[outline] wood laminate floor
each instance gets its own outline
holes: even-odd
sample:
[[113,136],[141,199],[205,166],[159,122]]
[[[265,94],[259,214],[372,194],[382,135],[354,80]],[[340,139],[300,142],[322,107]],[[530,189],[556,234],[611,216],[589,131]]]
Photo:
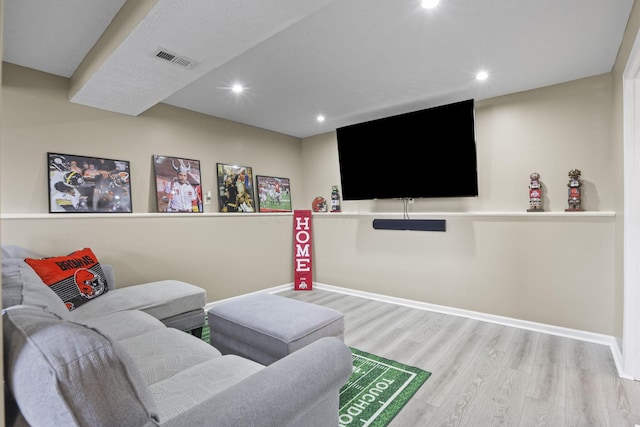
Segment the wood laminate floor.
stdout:
[[337,309],[345,314],[345,343],[352,347],[429,371],[433,374],[389,425],[393,427],[444,426],[485,426],[622,427],[640,425],[640,383],[619,378],[609,347],[567,338],[450,315],[432,312],[324,290],[302,291],[289,290],[277,294]]

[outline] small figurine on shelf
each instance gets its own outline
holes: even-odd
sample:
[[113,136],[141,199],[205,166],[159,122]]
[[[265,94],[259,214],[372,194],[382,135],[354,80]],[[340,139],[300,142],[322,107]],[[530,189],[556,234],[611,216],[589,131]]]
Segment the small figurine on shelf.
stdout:
[[540,181],[540,176],[536,171],[530,175],[529,194],[530,204],[530,208],[526,211],[531,212],[543,212],[544,210],[542,206],[542,187]]
[[334,185],[333,187],[332,185],[331,204],[331,212],[339,212],[341,211],[340,204],[340,197],[339,193],[338,186]]
[[581,171],[577,169],[571,169],[568,174],[569,178],[568,187],[568,200],[569,208],[564,211],[582,211],[581,204],[581,187],[582,183],[581,178]]

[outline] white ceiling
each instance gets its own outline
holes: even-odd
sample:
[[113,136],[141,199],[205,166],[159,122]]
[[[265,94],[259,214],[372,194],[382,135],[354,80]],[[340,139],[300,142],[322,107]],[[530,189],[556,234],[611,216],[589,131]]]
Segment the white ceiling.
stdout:
[[[4,61],[71,79],[70,101],[127,115],[138,115],[159,102],[302,138],[331,131],[338,127],[471,98],[479,100],[605,73],[612,69],[634,0],[442,0],[437,9],[421,9],[419,0],[96,0],[4,0]],[[158,47],[192,61],[187,68],[153,56]],[[485,82],[477,82],[473,76],[481,69],[491,74]],[[244,93],[234,94],[229,89],[236,82],[246,86]],[[327,116],[323,124],[316,121],[318,113]]]

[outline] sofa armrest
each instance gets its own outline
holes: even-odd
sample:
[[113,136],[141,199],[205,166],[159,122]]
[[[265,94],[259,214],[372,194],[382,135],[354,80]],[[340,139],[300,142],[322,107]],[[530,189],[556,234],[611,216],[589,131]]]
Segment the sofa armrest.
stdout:
[[[333,337],[325,337],[285,357],[181,414],[161,424],[167,426],[207,425],[219,427],[255,426],[274,427],[297,426],[319,426],[338,425],[338,401],[340,388],[345,384],[352,372],[352,356],[348,347],[340,339]],[[327,413],[319,413],[314,406],[329,401]],[[312,414],[317,423],[310,422],[307,414]]]

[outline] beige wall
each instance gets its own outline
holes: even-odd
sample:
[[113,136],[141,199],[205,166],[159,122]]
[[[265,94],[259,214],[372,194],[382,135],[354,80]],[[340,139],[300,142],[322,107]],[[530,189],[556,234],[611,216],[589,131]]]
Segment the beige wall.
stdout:
[[[530,172],[540,172],[545,194],[544,209],[559,212],[567,208],[567,193],[568,171],[576,167],[582,171],[584,199],[583,207],[590,211],[612,211],[615,206],[612,160],[611,116],[613,101],[611,73],[502,97],[476,102],[476,135],[478,156],[479,198],[418,199],[413,206],[413,212],[524,211],[529,207],[528,189]],[[310,201],[316,194],[329,198],[331,186],[340,182],[335,131],[304,140],[302,153],[307,185],[305,198]],[[378,201],[342,201],[342,210],[348,212],[402,212],[401,200]],[[420,158],[415,156],[415,166],[420,167]],[[400,140],[389,144],[402,144]],[[396,172],[401,176],[401,166]]]
[[317,281],[346,288],[548,324],[613,335],[615,326],[613,274],[613,217],[588,217],[580,218],[486,215],[417,215],[413,217],[447,219],[447,232],[433,232],[373,230],[371,223],[373,218],[382,215],[332,216],[328,214],[314,218]]
[[[479,164],[479,198],[416,200],[410,217],[447,219],[446,233],[373,230],[372,220],[378,217],[401,218],[401,201],[342,201],[343,215],[325,214],[314,218],[316,232],[317,282],[386,295],[611,335],[619,335],[620,308],[616,303],[619,292],[615,284],[615,201],[618,190],[614,184],[613,149],[611,130],[613,98],[611,73],[480,102],[476,106],[476,133]],[[338,168],[315,160],[337,159],[335,132],[303,140],[303,163],[306,167],[306,199],[319,194],[327,197],[330,185],[340,182]],[[566,215],[568,173],[571,168],[580,168],[583,174],[584,207],[589,211],[602,212],[602,216]],[[529,174],[534,171],[540,172],[545,192],[544,210],[557,214],[527,214]]]
[[614,184],[618,195],[615,208],[618,214],[616,218],[616,238],[615,257],[616,261],[615,268],[616,277],[615,281],[616,313],[621,313],[616,319],[617,324],[616,330],[622,330],[624,295],[624,280],[623,275],[624,261],[623,257],[624,229],[624,201],[623,197],[624,183],[623,100],[623,73],[640,27],[640,5],[637,1],[634,4],[612,73],[614,86],[613,91],[614,98],[612,127]]
[[[3,388],[0,392],[0,415],[4,420],[4,415],[5,411],[4,406],[4,391],[5,385],[4,376],[4,372],[0,372],[0,378],[3,384]],[[3,56],[3,19],[0,19],[0,57]],[[0,119],[2,116],[2,90],[0,90]],[[2,15],[4,4],[4,0],[0,0],[0,15]],[[3,345],[0,341],[0,354],[4,354]],[[0,81],[2,81],[3,75],[2,71],[2,67],[0,67]],[[1,200],[0,203],[0,212],[2,212],[1,205]],[[0,243],[2,238],[0,229]],[[0,290],[0,298],[2,294],[1,287]],[[0,173],[0,183],[2,178]],[[3,335],[0,331],[0,337]],[[1,265],[0,267],[0,273],[1,271]],[[1,119],[0,122],[1,125]]]
[[38,219],[3,219],[1,228],[2,242],[21,245],[38,250],[45,255],[65,254],[82,247],[90,246],[100,261],[114,265],[117,285],[122,286],[157,280],[177,279],[198,285],[206,289],[209,302],[292,282],[292,247],[291,216],[265,215],[256,216],[231,215],[227,216],[181,215],[177,218],[150,215],[134,216],[127,218],[54,217]]
[[[205,287],[210,301],[292,282],[292,228],[290,216],[259,214],[217,214],[215,162],[236,163],[253,167],[254,174],[282,176],[291,178],[293,206],[302,201],[298,195],[303,186],[300,140],[275,133],[193,113],[165,105],[156,106],[138,117],[131,117],[78,105],[68,102],[68,80],[4,63],[0,155],[0,201],[3,217],[0,230],[2,243],[25,245],[46,255],[63,254],[84,246],[92,247],[101,261],[114,264],[119,286],[168,278],[184,280]],[[127,160],[131,161],[131,178],[134,214],[88,215],[48,215],[46,155],[47,151]],[[203,190],[212,191],[213,203],[205,208],[205,214],[179,215],[156,214],[152,160],[153,153],[201,160]]]
[[[131,164],[133,207],[134,213],[155,212],[152,160],[153,154],[192,158],[201,161],[203,191],[211,191],[215,197],[215,172],[216,162],[239,164],[253,167],[254,174],[284,176],[292,179],[292,199],[296,202],[296,192],[303,186],[303,176],[300,164],[300,140],[272,132],[198,114],[161,104],[136,117],[112,113],[68,102],[68,90],[69,80],[4,63],[2,132],[1,163],[3,176],[20,176],[20,185],[5,179],[0,189],[4,213],[43,213],[48,212],[47,187],[42,185],[47,181],[46,151],[128,160]],[[205,207],[205,212],[217,212],[217,198],[213,197],[214,204]]]
[[[412,218],[446,218],[446,233],[376,231],[370,226],[374,216],[396,217],[402,209],[400,201],[342,202],[344,214],[315,216],[315,281],[349,288],[618,336],[621,313],[617,303],[615,218],[617,185],[614,178],[611,129],[613,105],[612,73],[477,103],[477,134],[481,196],[470,199],[418,200],[412,207]],[[304,141],[159,104],[139,117],[129,117],[68,103],[68,80],[4,64],[2,129],[0,149],[0,196],[3,218],[0,232],[3,243],[23,244],[50,254],[65,253],[84,245],[94,247],[99,257],[115,265],[120,285],[171,277],[204,286],[211,301],[292,281],[290,215],[214,215],[216,198],[206,214],[175,217],[153,214],[151,155],[155,153],[201,159],[205,191],[213,189],[215,161],[252,165],[255,173],[291,177],[294,208],[309,208],[312,198],[319,195],[329,198],[331,185],[340,184],[334,131]],[[134,215],[88,217],[47,215],[46,156],[48,150],[131,160]],[[546,192],[545,209],[561,213],[566,206],[567,170],[578,167],[583,171],[586,209],[606,213],[602,216],[520,215],[528,208],[528,175],[535,170],[541,173]]]

